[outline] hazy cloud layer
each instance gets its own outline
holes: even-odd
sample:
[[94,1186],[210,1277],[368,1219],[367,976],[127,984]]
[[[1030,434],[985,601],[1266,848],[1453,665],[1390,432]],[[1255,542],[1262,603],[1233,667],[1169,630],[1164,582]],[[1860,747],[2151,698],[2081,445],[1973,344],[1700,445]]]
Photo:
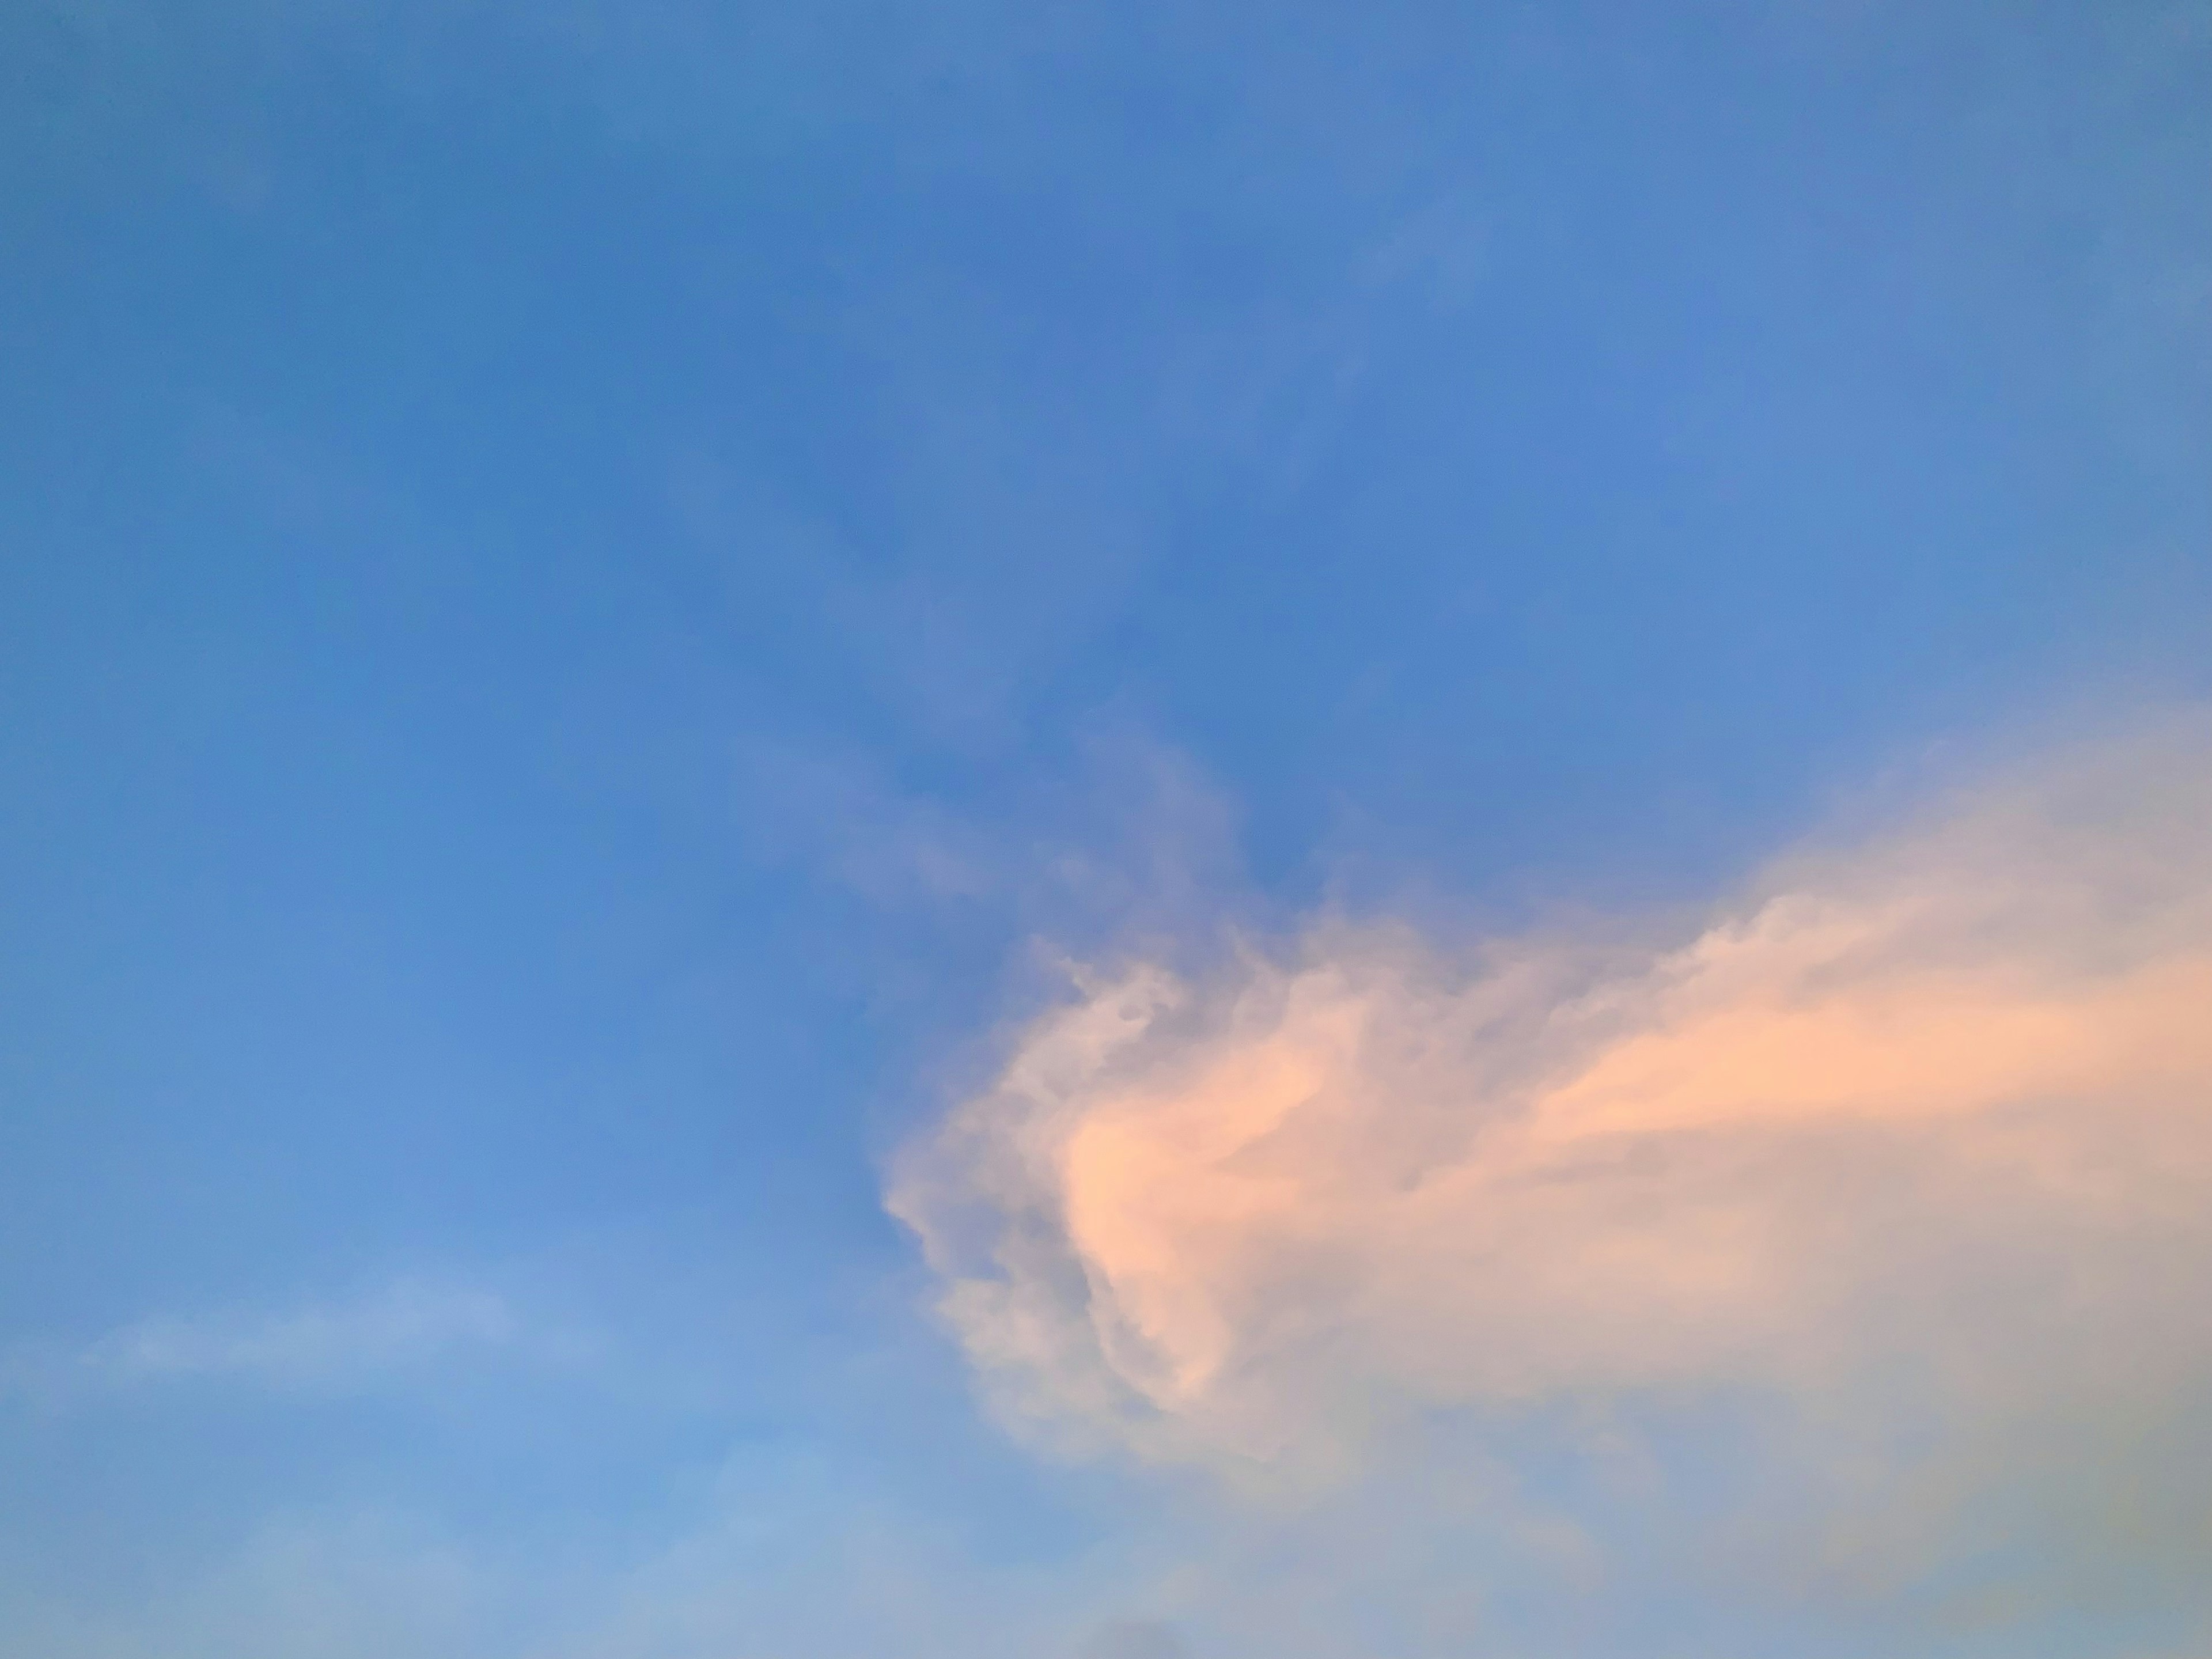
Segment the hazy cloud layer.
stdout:
[[[1463,941],[1402,925],[1322,921],[1282,950],[1245,945],[1211,973],[1134,962],[1082,976],[1078,997],[1021,1031],[1000,1077],[899,1164],[890,1197],[945,1279],[943,1310],[1012,1419],[1070,1443],[1236,1469],[1339,1476],[1422,1413],[1671,1403],[1730,1395],[1786,1402],[1836,1472],[1876,1444],[1884,1503],[1954,1516],[2035,1465],[2045,1510],[2098,1505],[2068,1486],[2089,1462],[2136,1469],[2136,1518],[2185,1554],[2207,1540],[2204,1506],[2170,1485],[2186,1408],[2212,1369],[2212,725],[2193,716],[1985,782],[1855,847],[1793,854],[1688,929]],[[1908,1424],[1929,1436],[1925,1456],[1896,1449]]]

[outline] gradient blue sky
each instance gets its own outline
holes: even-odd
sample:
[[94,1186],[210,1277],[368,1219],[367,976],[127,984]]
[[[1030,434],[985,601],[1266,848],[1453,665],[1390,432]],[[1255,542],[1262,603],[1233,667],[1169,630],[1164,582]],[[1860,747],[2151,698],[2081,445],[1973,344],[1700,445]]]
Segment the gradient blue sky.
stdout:
[[[1480,932],[1562,914],[1671,915],[1863,803],[2212,686],[2212,4],[1741,0],[1662,5],[714,3],[709,0],[6,0],[0,29],[0,1655],[646,1659],[1277,1659],[1259,1612],[1285,1561],[1346,1559],[1398,1505],[1387,1482],[1298,1501],[1297,1524],[1191,1472],[1040,1448],[992,1417],[912,1237],[884,1211],[884,1162],[988,1076],[1012,1029],[1055,997],[1054,954],[1181,951],[1229,924],[1281,939],[1320,909]],[[1320,1656],[1989,1654],[2200,1659],[2212,1601],[2184,1570],[2055,1575],[2065,1531],[1961,1545],[1986,1593],[1969,1616],[1911,1571],[1842,1593],[1684,1565],[1664,1540],[1732,1512],[1756,1407],[1717,1389],[1650,1431],[1666,1503],[1627,1517],[1530,1417],[1437,1423],[1604,1546],[1562,1581],[1476,1496],[1331,1591],[1297,1638]],[[2212,1471],[2201,1430],[2144,1428],[2172,1467]],[[1467,1621],[1414,1610],[1480,1582]]]

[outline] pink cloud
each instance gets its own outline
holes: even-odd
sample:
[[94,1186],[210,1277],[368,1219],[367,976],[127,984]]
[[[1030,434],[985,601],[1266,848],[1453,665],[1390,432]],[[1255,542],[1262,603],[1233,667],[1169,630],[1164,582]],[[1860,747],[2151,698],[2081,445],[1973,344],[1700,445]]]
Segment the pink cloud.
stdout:
[[1146,961],[1079,977],[1078,996],[1022,1030],[994,1087],[961,1105],[897,1164],[889,1197],[944,1278],[943,1310],[1010,1417],[1081,1442],[1222,1465],[1340,1463],[1373,1426],[1407,1409],[1498,1407],[1565,1395],[1753,1385],[1810,1399],[1857,1398],[1881,1376],[1911,1376],[1942,1401],[1999,1413],[2072,1391],[2160,1392],[2207,1372],[2212,1316],[2212,726],[2190,719],[1984,784],[1857,846],[1788,858],[1669,941],[1540,936],[1470,942],[1426,938],[1419,926],[1317,921],[1298,939],[1194,978]]

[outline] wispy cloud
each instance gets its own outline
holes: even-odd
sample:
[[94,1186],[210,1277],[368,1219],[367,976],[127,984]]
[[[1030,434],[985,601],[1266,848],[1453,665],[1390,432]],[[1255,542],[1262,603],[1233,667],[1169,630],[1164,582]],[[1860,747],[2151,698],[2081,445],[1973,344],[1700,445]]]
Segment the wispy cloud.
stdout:
[[190,1316],[155,1316],[121,1327],[75,1349],[50,1343],[20,1345],[0,1365],[0,1377],[33,1395],[58,1398],[202,1377],[270,1389],[348,1389],[377,1382],[460,1352],[511,1348],[523,1334],[520,1322],[505,1300],[483,1290],[404,1279],[356,1297],[273,1313],[231,1310]]
[[1094,726],[1068,763],[970,775],[970,798],[957,805],[943,797],[900,789],[874,757],[850,748],[758,744],[745,750],[743,779],[755,850],[766,860],[797,865],[887,911],[967,909],[989,915],[997,931],[1094,937],[1115,930],[1166,931],[1234,866],[1232,811],[1186,757],[1120,724]]

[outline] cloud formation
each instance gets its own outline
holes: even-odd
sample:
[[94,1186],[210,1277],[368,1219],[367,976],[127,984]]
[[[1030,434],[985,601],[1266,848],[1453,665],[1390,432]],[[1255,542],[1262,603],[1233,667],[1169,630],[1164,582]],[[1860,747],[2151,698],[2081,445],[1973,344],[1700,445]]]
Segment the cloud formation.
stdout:
[[1280,950],[1239,945],[1225,964],[1196,974],[1146,960],[1079,975],[1077,997],[1022,1030],[997,1080],[898,1162],[889,1199],[945,1279],[943,1310],[1011,1419],[1067,1443],[1232,1469],[1340,1470],[1389,1425],[1440,1410],[1504,1413],[1566,1401],[1673,1400],[1747,1389],[1820,1413],[2025,1424],[2082,1407],[2149,1435],[2212,1367],[2212,729],[2194,715],[1985,781],[1853,846],[1795,853],[1688,927],[1454,940],[1412,925],[1320,921]]
[[521,1335],[520,1322],[506,1302],[489,1291],[403,1279],[349,1300],[311,1305],[281,1314],[231,1312],[193,1316],[154,1316],[117,1328],[73,1351],[51,1344],[22,1346],[0,1359],[0,1380],[34,1395],[55,1398],[197,1377],[275,1389],[346,1389],[431,1363],[456,1351],[509,1348]]

